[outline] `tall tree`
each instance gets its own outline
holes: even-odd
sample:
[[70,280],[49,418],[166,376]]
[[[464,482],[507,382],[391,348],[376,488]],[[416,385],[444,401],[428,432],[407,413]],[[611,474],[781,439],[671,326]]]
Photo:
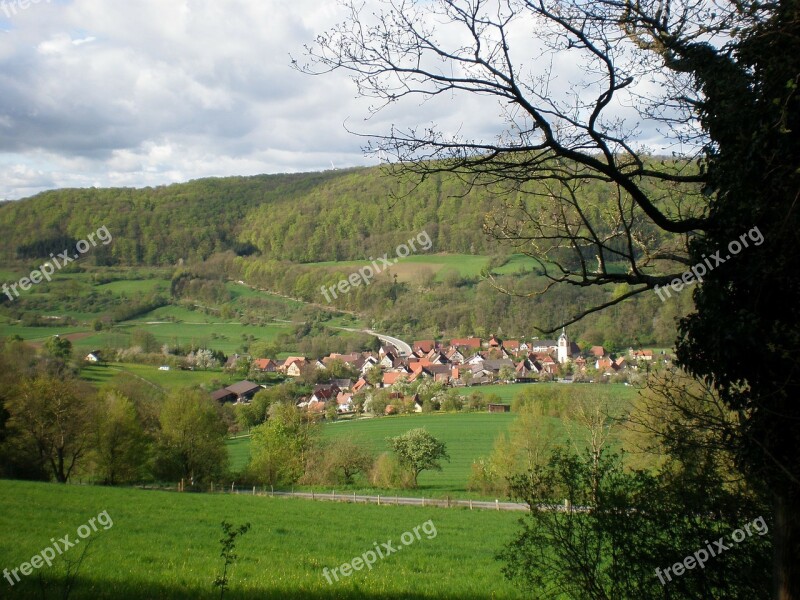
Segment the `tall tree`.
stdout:
[[269,410],[269,420],[253,429],[251,449],[251,458],[248,469],[254,479],[265,484],[273,485],[294,483],[303,476],[308,461],[317,442],[318,428],[313,416],[297,408],[293,403],[279,402],[272,405]]
[[97,437],[94,445],[96,465],[104,482],[110,485],[126,482],[135,482],[143,476],[145,466],[149,458],[149,449],[148,441],[138,417],[134,402],[114,391],[107,391],[100,400],[101,411],[96,433]]
[[40,375],[34,378],[20,381],[5,404],[10,415],[8,426],[20,440],[34,449],[40,461],[50,472],[53,478],[60,483],[66,483],[91,449],[96,427],[97,401],[93,391],[88,385],[68,377],[64,378],[50,375]]
[[[696,311],[682,322],[677,346],[680,363],[695,376],[713,385],[728,406],[738,411],[746,429],[736,459],[754,484],[765,479],[775,498],[775,598],[800,599],[800,411],[796,351],[800,337],[800,286],[796,271],[800,212],[796,208],[800,178],[800,99],[800,5],[794,0],[726,2],[687,0],[441,0],[433,2],[386,0],[383,11],[366,10],[352,2],[346,21],[318,37],[302,70],[315,73],[338,69],[351,73],[361,95],[377,99],[376,110],[419,94],[430,99],[463,95],[499,102],[502,118],[493,137],[465,137],[433,125],[394,128],[371,139],[368,148],[395,159],[398,169],[425,177],[440,170],[458,173],[470,183],[489,185],[507,194],[485,223],[488,232],[539,260],[547,286],[515,293],[537,295],[561,284],[583,287],[611,284],[627,285],[609,300],[583,307],[561,321],[570,322],[653,289],[665,300],[692,283]],[[616,207],[610,211],[578,192],[590,182],[603,182]],[[642,142],[641,130],[658,131],[674,158],[658,158]],[[557,78],[563,65],[576,66],[565,84]],[[752,352],[742,352],[740,340],[759,340]]]
[[227,469],[228,460],[225,442],[226,426],[222,420],[219,406],[205,391],[197,389],[187,389],[174,392],[166,399],[160,416],[161,428],[161,436],[158,460],[160,474],[168,476],[185,478],[190,485],[206,482],[225,473]]

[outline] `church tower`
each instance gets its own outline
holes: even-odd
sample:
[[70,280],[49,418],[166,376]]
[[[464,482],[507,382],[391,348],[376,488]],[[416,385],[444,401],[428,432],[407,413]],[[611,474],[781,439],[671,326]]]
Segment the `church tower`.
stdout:
[[567,363],[570,359],[569,355],[570,345],[569,341],[564,329],[562,329],[562,333],[558,339],[557,356],[557,360],[559,364],[563,364]]

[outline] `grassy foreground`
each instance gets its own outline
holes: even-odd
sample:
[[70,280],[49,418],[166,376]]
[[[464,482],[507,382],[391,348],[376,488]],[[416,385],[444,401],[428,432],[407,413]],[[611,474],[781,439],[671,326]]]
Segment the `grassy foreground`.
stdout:
[[[343,504],[239,495],[205,495],[8,481],[0,481],[0,568],[14,569],[67,533],[75,541],[78,528],[105,510],[114,522],[106,531],[101,527],[86,540],[94,538],[71,599],[170,598],[218,598],[210,583],[222,571],[219,555],[220,522],[224,519],[237,524],[249,521],[253,527],[236,546],[240,559],[233,568],[228,598],[377,598],[500,599],[525,597],[503,579],[495,554],[514,534],[518,514],[488,511]],[[398,547],[401,535],[431,519],[437,534],[431,540],[425,535],[375,564],[371,571],[362,570],[329,586],[321,570],[336,567],[373,548],[375,543],[391,541]],[[0,578],[0,598],[39,598],[37,574],[51,580],[63,574],[63,561],[45,566],[13,587]],[[79,558],[83,547],[79,544],[64,555],[71,560]]]

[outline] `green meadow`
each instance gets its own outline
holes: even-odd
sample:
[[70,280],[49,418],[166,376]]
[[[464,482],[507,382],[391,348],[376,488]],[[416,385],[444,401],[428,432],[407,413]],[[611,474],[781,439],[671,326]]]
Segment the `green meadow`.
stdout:
[[469,388],[469,392],[476,392],[486,395],[494,395],[499,396],[503,403],[511,403],[516,396],[522,392],[533,389],[544,389],[565,390],[571,396],[579,398],[610,398],[622,401],[632,401],[639,392],[635,387],[620,384],[574,384],[552,383],[530,383],[528,384],[504,384],[481,386],[474,386]]
[[[455,270],[461,277],[477,277],[488,264],[489,258],[485,256],[462,254],[416,254],[401,259],[389,269],[391,273],[396,273],[401,280],[407,279],[411,274],[420,271],[422,267],[430,269],[434,274],[439,275],[449,270]],[[321,267],[330,269],[356,269],[371,264],[368,259],[360,261],[329,261],[305,264],[304,266]]]
[[[64,574],[64,559],[79,560],[87,541],[92,540],[79,571],[70,599],[111,600],[135,598],[170,599],[199,599],[220,597],[212,582],[221,571],[220,522],[226,520],[236,525],[249,521],[252,529],[237,542],[238,560],[229,573],[231,586],[225,597],[232,599],[435,599],[519,599],[526,597],[503,578],[495,555],[514,535],[519,514],[509,512],[345,504],[248,495],[197,494],[7,481],[0,481],[0,567],[14,569],[52,544],[51,540],[68,535],[74,542],[79,527],[106,510],[112,525],[98,528],[49,567],[45,566],[13,587],[0,578],[1,598],[41,598],[38,575],[50,586],[48,597],[58,597]],[[387,540],[397,547],[402,534],[429,521],[430,538],[420,529],[421,538],[377,562],[371,570],[363,569],[329,585],[322,570],[336,568]]]
[[[447,444],[450,460],[442,463],[442,471],[426,471],[420,474],[417,490],[403,490],[414,496],[439,495],[464,491],[471,471],[471,465],[478,457],[490,454],[496,437],[506,431],[517,415],[513,413],[491,414],[483,413],[463,413],[419,414],[335,422],[322,425],[323,439],[347,438],[362,443],[376,454],[388,451],[387,438],[400,435],[411,429],[424,427],[432,434]],[[228,442],[232,469],[238,470],[245,466],[249,456],[249,438],[239,438]]]
[[205,347],[221,350],[229,355],[239,350],[244,340],[252,337],[259,341],[274,341],[280,333],[291,331],[291,323],[277,323],[266,325],[246,325],[236,322],[202,323],[198,322],[129,322],[125,325],[127,330],[141,329],[152,333],[160,344],[201,347]]
[[168,391],[200,385],[218,385],[223,387],[241,380],[241,376],[225,372],[221,369],[208,370],[186,371],[175,369],[164,371],[159,370],[158,366],[127,363],[110,363],[99,365],[95,364],[84,366],[81,372],[81,377],[96,384],[103,384],[122,374],[129,374],[146,381],[163,390]]

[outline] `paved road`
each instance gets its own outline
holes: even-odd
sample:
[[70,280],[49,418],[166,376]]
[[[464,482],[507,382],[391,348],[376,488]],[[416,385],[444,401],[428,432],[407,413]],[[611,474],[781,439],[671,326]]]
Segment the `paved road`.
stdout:
[[352,332],[359,332],[368,334],[377,337],[382,341],[390,344],[397,348],[402,358],[412,355],[412,349],[410,345],[398,338],[392,337],[384,334],[378,333],[368,329],[359,329],[340,327],[340,329]]
[[[340,327],[338,329],[354,332],[366,333],[377,337],[382,341],[390,344],[396,347],[403,358],[412,355],[412,347],[405,342],[399,339],[367,329],[359,329]],[[324,305],[319,303],[310,303],[275,292],[250,285],[241,280],[236,282],[245,286],[268,294],[290,299],[321,308],[332,311],[345,313],[353,315],[358,315],[355,312]]]

